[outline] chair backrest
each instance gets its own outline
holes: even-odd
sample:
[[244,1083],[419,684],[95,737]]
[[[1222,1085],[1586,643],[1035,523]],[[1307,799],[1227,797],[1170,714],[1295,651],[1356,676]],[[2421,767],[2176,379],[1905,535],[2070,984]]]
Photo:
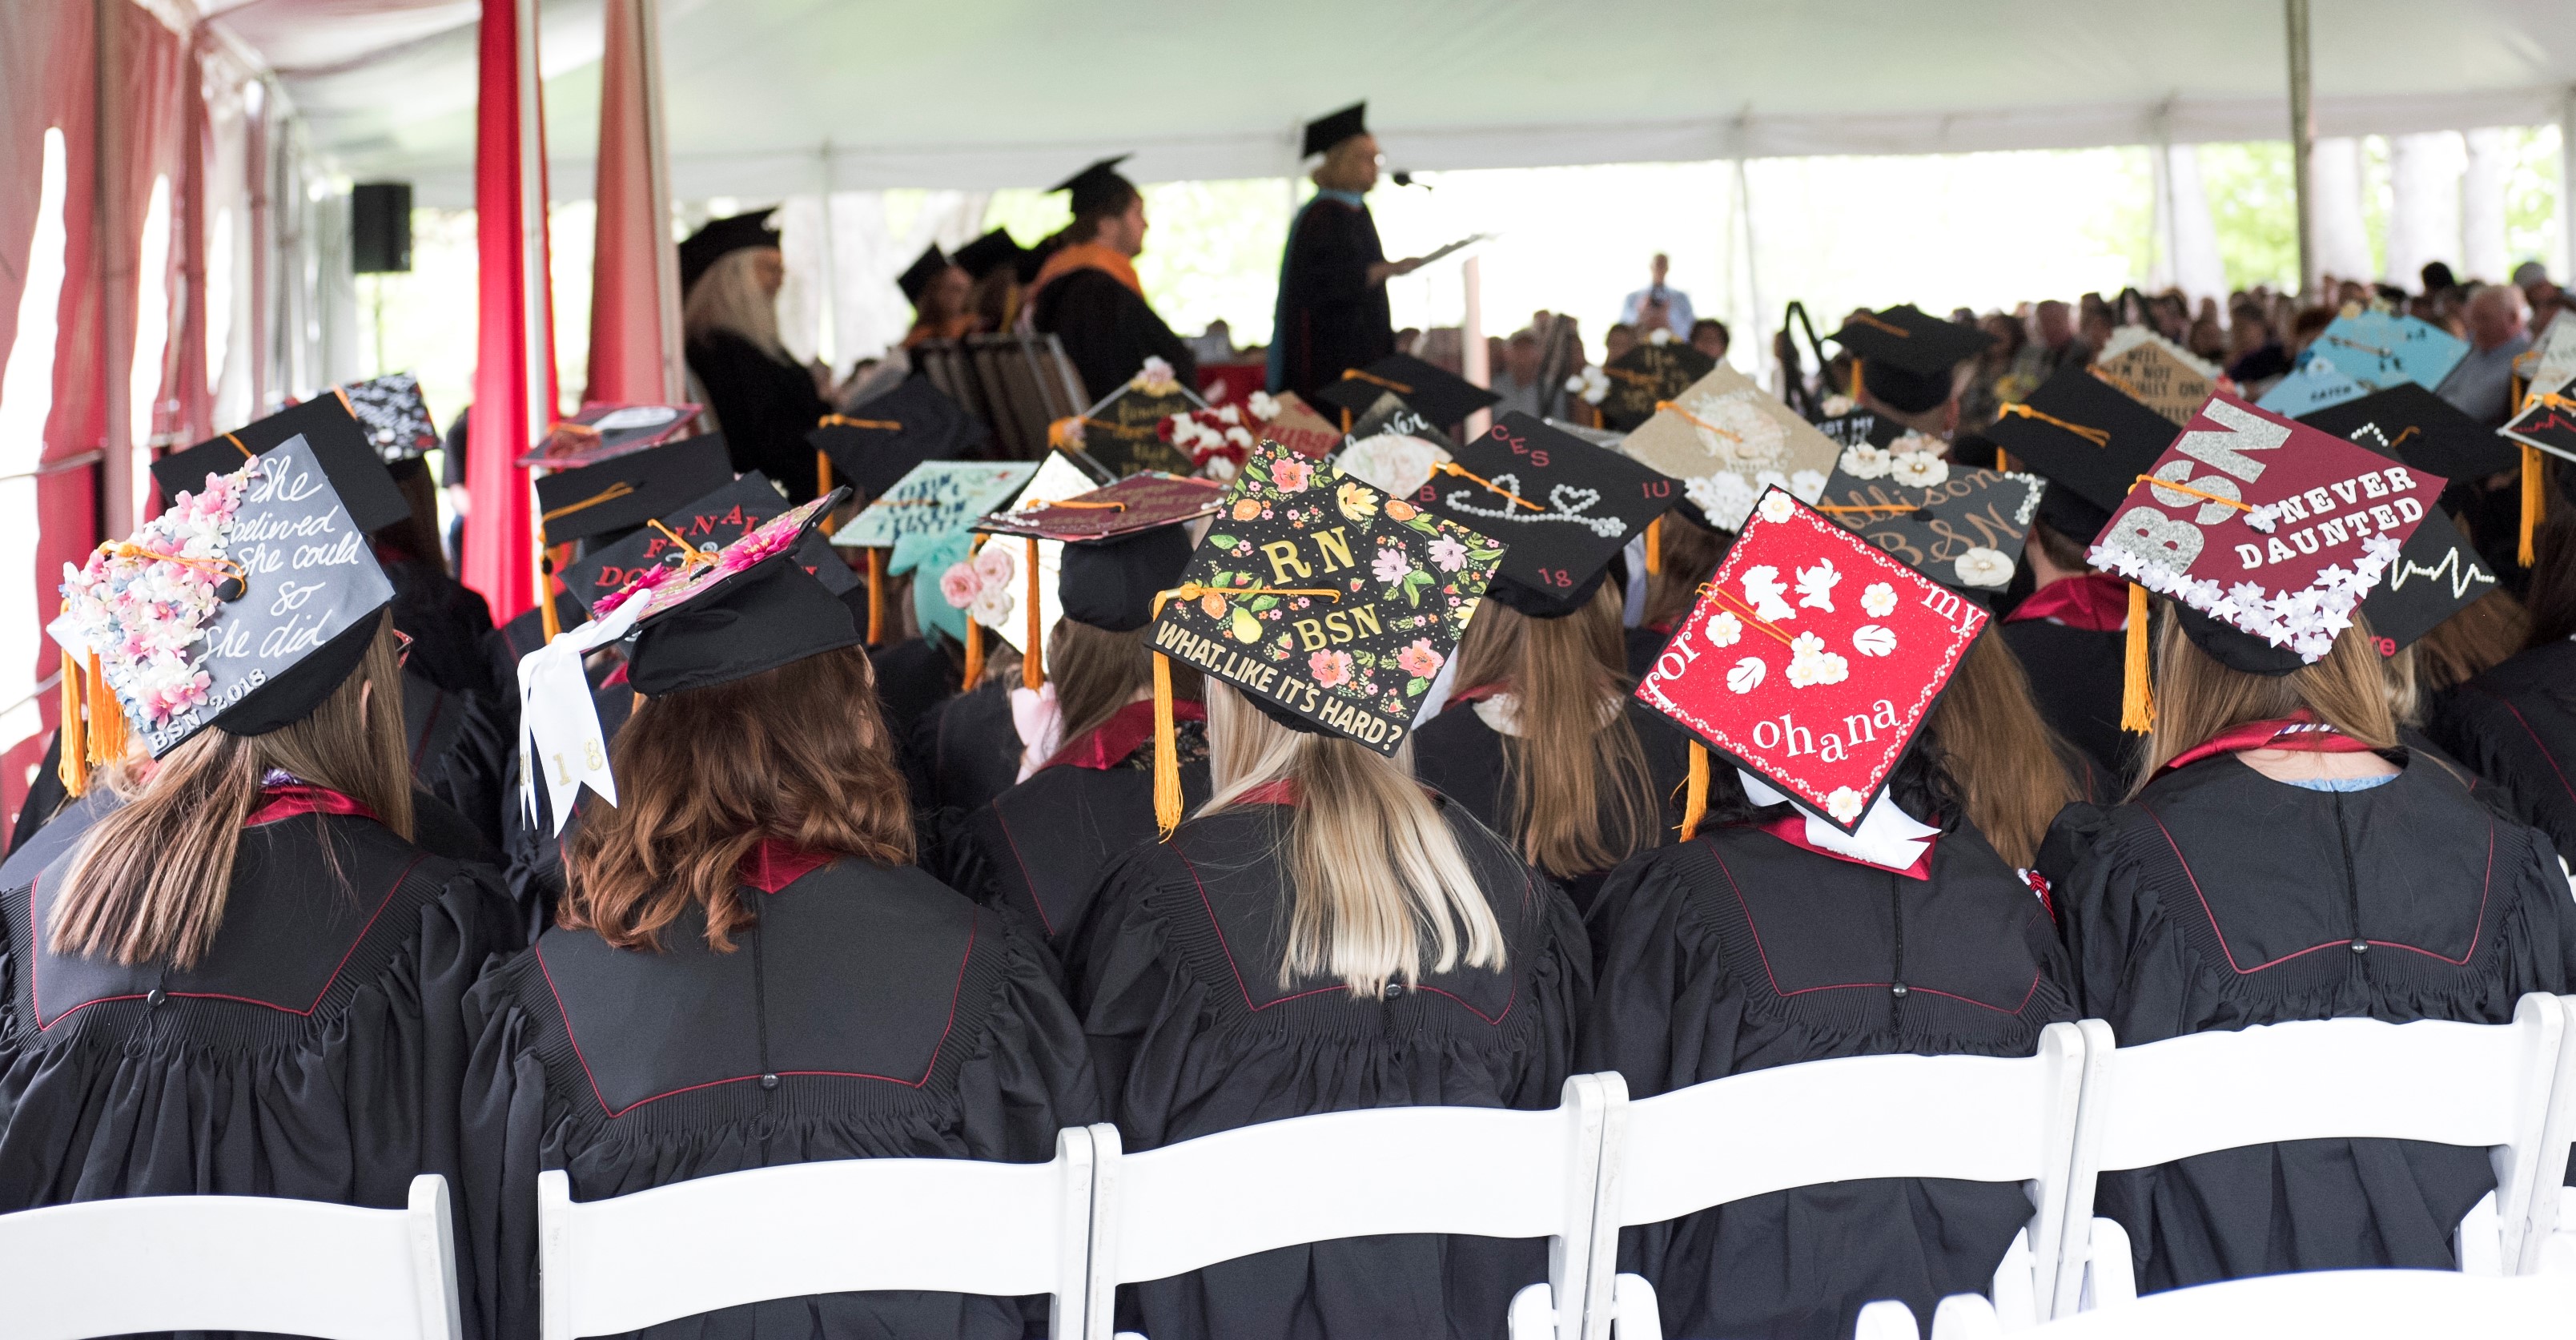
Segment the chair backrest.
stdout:
[[564,1173],[542,1173],[538,1187],[544,1340],[622,1333],[678,1318],[765,1300],[848,1291],[903,1289],[1005,1296],[1054,1294],[1056,1340],[1079,1334],[1092,1175],[1091,1133],[1078,1127],[1060,1132],[1055,1159],[1039,1165],[944,1159],[855,1159],[785,1165],[706,1177],[592,1202],[574,1202]]
[[2056,1024],[2044,1029],[2036,1053],[2028,1058],[1889,1055],[1833,1059],[1750,1072],[1635,1101],[1627,1106],[1616,1183],[1603,1193],[1616,1227],[1656,1223],[1747,1197],[1833,1181],[1897,1176],[2026,1183],[2036,1207],[2029,1235],[2033,1257],[2050,1268],[2036,1272],[2033,1295],[2040,1316],[2050,1313],[2050,1285],[2065,1213],[2065,1182],[2075,1136],[2086,1042],[2074,1024]]
[[2076,1143],[2072,1190],[2079,1212],[2062,1250],[2059,1296],[2081,1275],[2093,1188],[2098,1172],[2148,1167],[2223,1149],[2315,1138],[2391,1138],[2488,1147],[2494,1151],[2499,1219],[2507,1228],[2505,1267],[2513,1270],[2520,1225],[2528,1221],[2551,1093],[2566,1032],[2566,1015],[2556,998],[2536,993],[2522,998],[2511,1024],[2485,1025],[2429,1020],[2398,1024],[2355,1018],[2301,1021],[2187,1035],[2133,1047],[2108,1047],[2108,1024],[2085,1020],[2093,1045]]
[[60,1340],[174,1330],[252,1331],[345,1340],[460,1340],[461,1326],[446,1184],[434,1173],[413,1181],[407,1209],[383,1210],[283,1198],[208,1195],[127,1198],[80,1202],[0,1215],[0,1333],[14,1340]]
[[[2521,1278],[2484,1277],[2437,1271],[2382,1269],[2277,1274],[2173,1290],[2013,1333],[2024,1340],[2165,1340],[2182,1335],[2198,1340],[2278,1340],[2282,1337],[2339,1337],[2345,1340],[2415,1340],[2419,1337],[2491,1338],[2566,1335],[2576,1312],[2576,1278],[2553,1274]],[[1931,1340],[1998,1340],[2007,1333],[1974,1298],[1945,1299],[1934,1319]]]
[[1428,1233],[1552,1239],[1551,1280],[1560,1338],[1575,1340],[1582,1324],[1584,1293],[1612,1262],[1594,1250],[1595,1210],[1605,1123],[1624,1093],[1615,1076],[1569,1077],[1560,1107],[1546,1111],[1448,1107],[1377,1108],[1279,1120],[1204,1136],[1143,1153],[1099,1157],[1092,1253],[1092,1337],[1108,1340],[1112,1291],[1121,1283],[1162,1278],[1255,1253],[1303,1243],[1367,1235]]

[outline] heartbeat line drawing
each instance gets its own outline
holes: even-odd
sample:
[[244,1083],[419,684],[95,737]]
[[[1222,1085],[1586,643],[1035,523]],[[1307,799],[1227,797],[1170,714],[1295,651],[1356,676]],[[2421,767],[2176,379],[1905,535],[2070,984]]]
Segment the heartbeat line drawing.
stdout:
[[2473,585],[2483,584],[2493,586],[2495,577],[2462,557],[2460,546],[2452,546],[2438,563],[2429,567],[2404,559],[2391,571],[2386,587],[2393,592],[2401,589],[2411,580],[2417,577],[2437,580],[2448,577],[2453,599],[2457,600]]

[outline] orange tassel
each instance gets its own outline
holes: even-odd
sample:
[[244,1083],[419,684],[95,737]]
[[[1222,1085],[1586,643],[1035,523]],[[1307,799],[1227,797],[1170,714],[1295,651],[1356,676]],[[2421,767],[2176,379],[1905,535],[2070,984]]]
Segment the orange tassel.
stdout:
[[1689,745],[1687,778],[1685,786],[1684,811],[1679,833],[1682,842],[1693,840],[1701,823],[1705,819],[1710,781],[1710,764],[1706,748],[1696,740]]
[[1644,539],[1644,568],[1647,575],[1659,575],[1663,569],[1660,554],[1661,515],[1647,523]]
[[1183,799],[1177,754],[1174,700],[1168,659],[1159,651],[1153,654],[1154,724],[1154,766],[1153,795],[1159,840],[1168,840],[1182,819]]
[[827,454],[819,450],[816,452],[818,477],[817,497],[829,494],[834,489],[832,466],[831,460]]
[[965,622],[964,645],[964,666],[962,678],[962,688],[970,692],[981,680],[983,672],[983,652],[979,625],[969,616]]
[[550,571],[549,556],[544,546],[543,532],[541,527],[538,534],[538,545],[534,555],[536,598],[541,611],[541,629],[546,640],[550,643],[562,630],[553,595],[553,584]]
[[84,674],[68,649],[61,651],[59,682],[59,744],[58,777],[70,797],[79,798],[88,790],[88,755],[83,726],[81,699]]
[[2536,563],[2535,533],[2542,520],[2545,509],[2544,486],[2545,472],[2539,449],[2524,443],[2521,447],[2521,487],[2519,529],[2518,562],[2527,569]]
[[94,653],[88,658],[86,694],[89,719],[87,725],[88,756],[93,764],[118,762],[124,758],[127,746],[124,717],[120,703],[104,679],[102,668]]
[[1023,685],[1034,692],[1045,683],[1041,643],[1042,616],[1039,540],[1031,536],[1026,541],[1026,586],[1025,595],[1026,615],[1022,667]]
[[2144,734],[2153,729],[2155,714],[2150,679],[2148,641],[2149,610],[2148,593],[2144,587],[2133,583],[2129,587],[2121,726],[2126,732]]
[[1861,402],[1863,378],[1862,360],[1856,356],[1851,363],[1849,397],[1856,406]]
[[866,550],[869,609],[867,640],[869,646],[880,645],[883,636],[885,594],[884,585],[884,555],[882,550],[871,548]]

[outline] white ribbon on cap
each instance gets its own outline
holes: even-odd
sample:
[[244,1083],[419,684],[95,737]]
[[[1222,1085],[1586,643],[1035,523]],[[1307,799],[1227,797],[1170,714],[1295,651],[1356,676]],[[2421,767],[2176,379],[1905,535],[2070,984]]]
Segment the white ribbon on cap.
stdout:
[[543,771],[557,835],[569,820],[581,787],[586,785],[613,806],[618,802],[603,734],[582,659],[588,652],[625,636],[654,601],[650,590],[636,593],[607,616],[563,632],[519,661],[521,785],[524,812],[532,824],[538,821],[535,787],[538,772]]
[[[1864,816],[1857,832],[1847,834],[1826,820],[1802,812],[1808,841],[1815,847],[1899,872],[1912,868],[1939,830],[1907,816],[1883,790]],[[1752,772],[1737,769],[1748,801],[1758,807],[1789,802],[1789,797]]]

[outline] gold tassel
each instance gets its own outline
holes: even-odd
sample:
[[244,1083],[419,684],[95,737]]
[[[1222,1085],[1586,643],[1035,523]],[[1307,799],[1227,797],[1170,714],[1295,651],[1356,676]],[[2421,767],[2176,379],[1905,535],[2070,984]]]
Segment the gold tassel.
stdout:
[[81,699],[84,677],[81,666],[66,648],[60,656],[59,695],[59,746],[58,777],[70,797],[79,798],[88,790],[88,757],[83,728]]
[[2527,569],[2535,564],[2535,532],[2542,520],[2545,505],[2543,487],[2545,479],[2544,465],[2538,449],[2524,443],[2521,447],[2521,486],[2519,530],[2518,562]]
[[1851,365],[1849,398],[1856,407],[1861,403],[1863,371],[1861,359],[1855,356]]
[[1169,839],[1182,819],[1183,799],[1177,754],[1175,713],[1169,661],[1164,654],[1155,651],[1153,658],[1154,743],[1155,747],[1153,793],[1159,841]]
[[1026,616],[1022,668],[1023,685],[1034,692],[1044,684],[1041,639],[1042,618],[1041,595],[1041,575],[1038,539],[1031,537],[1026,540],[1026,589],[1025,594]]
[[553,596],[550,568],[542,528],[537,535],[538,543],[535,555],[535,580],[537,600],[541,611],[541,628],[546,641],[550,643],[562,631]]
[[104,679],[102,669],[96,655],[89,656],[86,694],[89,719],[87,726],[88,755],[93,764],[121,762],[127,750],[125,723],[120,703]]
[[1685,786],[1684,812],[1679,832],[1680,839],[1685,842],[1693,840],[1706,814],[1710,775],[1709,757],[1706,748],[1696,740],[1689,745],[1687,778]]
[[1663,569],[1660,556],[1661,515],[1647,523],[1644,539],[1644,568],[1647,575],[1659,575]]
[[818,497],[829,494],[834,489],[832,463],[827,453],[817,450],[818,487],[816,492]]
[[2155,712],[2150,681],[2148,638],[2149,612],[2147,590],[2133,582],[2129,587],[2121,726],[2126,732],[2144,734],[2153,729]]
[[884,587],[884,552],[875,548],[866,549],[869,598],[869,619],[867,633],[867,644],[872,647],[880,644],[883,634],[885,592]]
[[965,619],[964,644],[964,663],[962,690],[971,692],[981,679],[983,671],[983,653],[979,626],[970,615]]

